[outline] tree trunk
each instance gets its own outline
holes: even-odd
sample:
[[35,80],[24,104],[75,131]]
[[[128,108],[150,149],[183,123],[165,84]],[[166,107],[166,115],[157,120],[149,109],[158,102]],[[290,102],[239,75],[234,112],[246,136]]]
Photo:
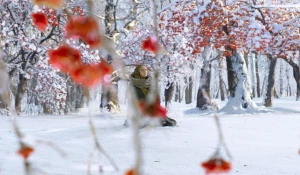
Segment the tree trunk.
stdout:
[[291,87],[289,81],[288,83],[288,87],[287,85],[288,91],[288,96],[290,96],[291,98],[292,94]]
[[224,88],[226,87],[224,87],[221,73],[219,73],[219,88],[221,97],[221,101],[225,101],[225,93]]
[[8,105],[9,104],[6,104],[5,96],[4,98],[1,92],[0,97],[0,109],[7,109]]
[[53,114],[53,110],[52,112],[51,107],[49,103],[43,103],[42,106],[43,110],[43,114]]
[[260,97],[261,95],[260,84],[260,80],[258,66],[258,62],[257,53],[253,54],[255,55],[255,59],[254,57],[255,62],[255,66],[256,80],[256,85],[257,93],[257,97]]
[[264,90],[265,89],[267,88],[265,88],[266,80],[267,77],[265,75],[262,86],[261,96],[263,96]]
[[244,52],[244,57],[246,65],[246,67],[249,71],[249,64],[248,53]]
[[205,73],[207,75],[204,75],[205,69],[209,69],[210,71],[211,65],[209,65],[208,68],[202,68],[201,73],[201,77],[199,77],[203,80],[200,82],[203,82],[200,86],[197,93],[197,102],[196,107],[203,110],[207,109],[209,105],[210,93],[210,87],[211,71]]
[[164,92],[165,100],[165,107],[168,108],[170,103],[171,103],[172,98],[174,93],[174,82],[170,83],[169,81],[166,87]]
[[289,66],[286,66],[286,71],[287,85],[287,96],[291,96],[291,88],[289,78],[289,68],[290,70]]
[[175,85],[176,83],[175,88],[175,97],[174,101],[177,102],[179,101],[179,92],[180,92],[178,83],[176,81]]
[[108,86],[102,86],[101,100],[100,107],[102,110],[106,108],[108,111],[109,112],[120,112],[120,108],[118,94],[118,81],[116,82],[112,82],[111,86],[107,87]]
[[188,102],[190,103],[188,104],[192,103],[193,89],[193,83],[194,85],[193,80],[191,75],[189,78],[189,94],[190,98]]
[[[298,79],[297,86],[297,94],[296,101],[299,101],[300,97],[300,79]],[[300,77],[299,76],[299,78],[300,78]]]
[[[252,101],[250,94],[251,90],[248,76],[247,75],[247,68],[245,60],[242,53],[237,52],[237,50],[229,45],[225,47],[226,51],[230,53],[227,57],[226,55],[227,68],[228,82],[228,86],[230,97],[227,103],[223,109],[220,111],[227,111],[231,112],[236,110],[239,109],[243,111],[247,108],[257,109],[257,108],[256,104]],[[222,29],[226,35],[229,35],[228,25],[224,25]]]
[[[167,66],[167,76],[168,82],[166,86],[164,91],[165,101],[165,107],[168,108],[170,103],[171,103],[174,92],[174,79],[171,83],[170,78],[170,66]],[[170,58],[169,56],[169,60],[170,62]]]
[[219,89],[221,97],[221,101],[225,101],[225,91],[224,87],[225,88],[223,83],[222,70],[222,59],[220,59],[218,60],[219,64],[219,70],[218,75],[219,73],[218,77],[219,75]]
[[71,112],[75,112],[76,111],[80,108],[83,108],[84,106],[84,100],[83,87],[74,83],[70,80],[68,80],[67,85],[67,91],[66,102],[64,110],[64,113],[67,114]]
[[250,66],[247,68],[251,68],[247,70],[250,70],[251,74],[252,82],[252,98],[255,98],[256,96],[256,87],[255,82],[256,84],[255,79],[255,60],[253,58],[253,53],[250,53],[250,62],[249,60],[250,64],[249,62]]
[[208,109],[210,103],[209,98],[210,100],[210,89],[211,71],[211,64],[209,59],[211,54],[211,50],[212,50],[211,46],[205,46],[204,51],[202,55],[203,59],[204,59],[202,69],[201,67],[200,85],[197,94],[197,100],[196,107],[202,110],[204,110]]
[[220,111],[230,111],[228,112],[239,110],[237,109],[244,111],[244,109],[251,109],[249,108],[255,109],[257,108],[256,104],[252,101],[250,94],[251,89],[249,81],[249,79],[247,76],[247,70],[243,56],[244,55],[238,52],[237,53],[234,49],[228,48],[232,53],[232,56],[226,56],[227,65],[228,81],[230,97],[227,103],[223,109]]
[[233,64],[234,64],[232,60],[232,57],[226,56],[227,69],[228,81],[228,89],[230,97],[235,97],[235,91],[237,84],[237,80],[236,73],[233,68]]
[[117,32],[116,19],[116,10],[114,2],[114,0],[106,0],[105,13],[105,17],[104,21],[105,25],[105,35],[109,37],[110,38],[112,38],[115,33]]
[[178,100],[178,84],[179,83],[175,82],[175,97],[174,101],[177,102]]
[[186,104],[188,104],[192,103],[192,91],[193,85],[192,78],[190,75],[188,78],[186,77],[187,86],[185,90],[185,100]]
[[[20,115],[21,111],[21,106],[22,100],[26,91],[28,79],[26,79],[24,75],[20,73],[19,74],[19,81],[18,83],[17,90],[15,98],[15,109],[17,114]],[[27,65],[29,60],[34,58],[34,57],[36,54],[36,52],[31,53],[30,59],[26,60],[25,55],[26,54],[22,49],[22,52],[21,57],[23,62],[21,66],[22,70],[25,71],[27,70]]]
[[278,76],[280,76],[279,80],[280,84],[280,91],[279,92],[280,96],[283,96],[283,82],[284,84],[283,79],[283,63],[284,62],[280,61],[280,75]]
[[276,90],[276,88],[274,88],[273,95],[276,99],[279,99],[280,98]]
[[268,55],[268,59],[270,60],[269,72],[268,76],[268,80],[266,96],[264,102],[264,106],[269,107],[273,106],[272,105],[272,95],[274,90],[275,78],[275,70],[276,66],[277,58],[272,57],[272,55]]
[[[102,85],[102,89],[100,106],[101,110],[106,109],[110,112],[116,112],[120,111],[120,108],[118,96],[118,81],[114,82],[113,81],[111,87],[103,86]],[[112,40],[115,33],[117,33],[116,12],[116,7],[113,0],[106,0],[107,3],[105,7],[105,17],[104,21],[105,25],[105,34],[108,38]],[[108,55],[107,60],[109,64],[111,64],[113,58],[110,56],[112,55]]]
[[39,103],[36,93],[34,91],[37,85],[37,81],[38,77],[36,73],[31,80],[29,84],[30,84],[29,90],[31,90],[27,92],[27,104],[32,104],[39,105]]
[[15,106],[16,112],[19,116],[20,115],[21,109],[21,103],[24,95],[26,91],[27,83],[28,80],[25,78],[23,74],[19,74],[19,82],[17,90],[17,93],[15,99]]
[[182,94],[181,87],[182,86],[178,85],[178,102],[181,103],[182,101],[182,97],[183,99]]
[[75,101],[74,99],[75,103],[75,107],[74,110],[76,111],[77,109],[85,107],[84,106],[84,90],[82,86],[80,85],[76,85],[75,88]]
[[[0,90],[1,90],[0,97],[0,109],[5,109],[10,110],[7,108],[11,106],[10,87],[10,82],[8,74],[8,72],[6,64],[3,60],[3,59],[0,54],[0,57]],[[8,115],[8,113],[2,113],[3,114]],[[1,54],[1,49],[0,52]],[[0,111],[1,112],[1,110]]]
[[[293,75],[297,85],[297,89],[296,100],[297,102],[300,98],[300,73],[299,66],[291,59],[283,59],[292,66],[293,70]],[[291,91],[290,89],[289,91]],[[291,95],[291,92],[290,93]]]

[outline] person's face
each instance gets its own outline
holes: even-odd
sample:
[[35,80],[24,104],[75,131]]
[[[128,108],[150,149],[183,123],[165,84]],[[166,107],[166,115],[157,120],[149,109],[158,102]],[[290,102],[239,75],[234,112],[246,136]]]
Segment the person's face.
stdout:
[[148,71],[146,67],[145,66],[141,66],[139,69],[140,76],[143,78],[147,77],[148,75]]

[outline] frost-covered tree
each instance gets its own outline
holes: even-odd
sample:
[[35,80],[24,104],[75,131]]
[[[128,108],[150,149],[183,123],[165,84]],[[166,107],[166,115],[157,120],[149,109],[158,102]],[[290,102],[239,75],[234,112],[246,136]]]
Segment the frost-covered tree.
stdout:
[[[299,66],[295,63],[298,57],[299,47],[299,26],[297,25],[299,21],[299,8],[292,6],[297,2],[285,1],[276,2],[271,3],[274,7],[279,6],[276,8],[268,8],[268,6],[262,7],[265,5],[261,2],[254,3],[253,7],[259,14],[257,19],[261,21],[271,36],[270,43],[267,48],[260,53],[265,54],[270,61],[268,78],[267,85],[267,89],[265,92],[265,96],[264,105],[268,107],[272,105],[272,94],[274,93],[275,75],[275,69],[278,58],[282,58],[286,61],[293,67],[294,77],[297,83],[297,101],[300,93],[299,87],[299,80],[300,76],[299,71]],[[281,8],[282,5],[290,5],[290,8]]]
[[[211,1],[197,1],[198,5],[197,8],[198,10],[193,13],[193,19],[202,27],[198,30],[202,35],[202,41],[200,47],[203,47],[203,53],[211,53],[211,50],[216,48],[222,50],[223,52],[222,56],[226,58],[228,79],[228,84],[230,95],[229,101],[223,110],[240,109],[252,109],[256,110],[256,106],[251,99],[251,90],[250,85],[244,53],[248,53],[251,51],[259,51],[266,47],[270,40],[269,34],[261,22],[256,18],[259,14],[255,12],[247,2],[233,1],[227,1],[213,0]],[[214,20],[209,20],[211,18]]]
[[[16,110],[19,114],[22,110],[22,105],[27,108],[26,113],[31,105],[35,105],[41,108],[46,113],[54,113],[75,110],[75,105],[69,106],[70,100],[75,101],[75,99],[68,99],[68,96],[75,96],[76,92],[70,90],[75,84],[68,84],[68,75],[61,73],[57,69],[53,69],[49,64],[48,50],[57,48],[62,41],[72,44],[78,43],[77,48],[82,50],[83,61],[87,63],[96,62],[100,60],[98,51],[93,51],[86,45],[79,41],[75,41],[71,39],[65,39],[65,30],[64,25],[66,24],[67,16],[64,10],[59,12],[53,9],[45,7],[41,8],[33,6],[31,2],[23,1],[10,1],[1,1],[1,10],[0,15],[3,20],[0,27],[1,33],[1,44],[5,55],[4,60],[8,65],[10,78],[12,79],[12,84],[11,88]],[[45,29],[36,28],[34,14],[43,14],[46,18],[45,25],[40,25]],[[85,11],[76,4],[70,4],[70,14],[77,15],[84,15]],[[83,93],[79,91],[78,98],[82,98]]]
[[1,1],[1,10],[0,15],[2,20],[1,29],[1,45],[3,46],[3,50],[6,55],[5,60],[8,64],[9,70],[9,74],[13,82],[12,92],[13,92],[16,111],[19,113],[21,112],[21,105],[22,99],[27,89],[27,84],[31,78],[34,72],[34,66],[38,61],[38,55],[43,54],[46,50],[44,45],[46,41],[54,35],[55,25],[48,28],[47,32],[43,33],[36,29],[32,24],[31,17],[32,11],[34,11],[32,4],[25,1]]

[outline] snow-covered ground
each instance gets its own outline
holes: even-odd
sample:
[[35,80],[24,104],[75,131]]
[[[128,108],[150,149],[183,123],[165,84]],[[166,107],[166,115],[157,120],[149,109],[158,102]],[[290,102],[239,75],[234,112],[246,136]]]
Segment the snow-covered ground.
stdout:
[[[42,144],[34,144],[35,152],[28,158],[33,167],[52,175],[81,175],[86,174],[89,157],[94,148],[93,138],[88,125],[89,113],[93,116],[93,120],[97,131],[97,136],[101,145],[110,155],[119,167],[119,171],[113,171],[105,157],[95,153],[92,165],[92,174],[98,174],[99,165],[103,165],[106,175],[123,175],[125,171],[133,166],[134,160],[134,154],[132,136],[132,129],[123,126],[126,115],[126,105],[122,105],[122,113],[106,115],[100,114],[98,102],[93,102],[88,113],[87,107],[77,114],[60,116],[61,115],[51,116],[46,115],[40,116],[26,116],[18,117],[18,123],[27,140],[32,143],[36,140],[44,140],[49,141],[64,151],[67,156],[62,157],[48,145]],[[233,157],[232,164],[233,168],[229,174],[236,175],[300,175],[300,156],[298,152],[300,145],[300,104],[292,98],[283,98],[274,102],[273,112],[257,114],[225,115],[220,116],[226,143]],[[208,159],[214,151],[218,142],[216,125],[211,114],[199,113],[194,108],[195,104],[187,105],[173,102],[169,116],[178,120],[178,127],[160,127],[144,128],[140,130],[142,136],[144,161],[143,170],[145,175],[205,175],[204,170],[200,167],[200,163]],[[10,119],[6,117],[0,117],[0,175],[24,175],[22,158],[15,153],[18,148],[17,141]],[[262,99],[256,99],[259,106]],[[221,102],[220,106],[225,105]]]

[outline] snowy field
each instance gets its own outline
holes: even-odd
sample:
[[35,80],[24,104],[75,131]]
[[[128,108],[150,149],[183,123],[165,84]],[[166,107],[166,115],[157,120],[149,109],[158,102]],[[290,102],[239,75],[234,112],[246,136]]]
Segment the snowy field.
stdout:
[[[123,175],[125,171],[134,165],[134,154],[132,136],[132,129],[123,126],[126,115],[126,105],[122,106],[122,113],[106,115],[100,114],[98,102],[93,102],[89,110],[85,108],[79,114],[60,116],[23,116],[18,118],[18,124],[27,137],[28,141],[34,144],[35,151],[29,158],[33,167],[37,168],[50,175],[82,175],[87,174],[87,167],[90,154],[94,148],[94,142],[88,125],[89,113],[93,116],[93,120],[97,131],[97,135],[101,145],[110,155],[119,167],[119,171],[114,171],[105,157],[95,153],[92,165],[92,175],[98,175],[99,165],[103,165],[105,175]],[[300,175],[300,156],[298,152],[300,145],[300,104],[291,98],[274,99],[273,112],[257,114],[225,115],[220,116],[226,143],[233,157],[232,164],[233,168],[229,174],[236,175]],[[178,127],[160,127],[144,128],[140,130],[143,143],[143,152],[144,158],[143,171],[145,175],[201,175],[205,174],[199,163],[208,159],[214,151],[218,142],[217,135],[217,129],[212,116],[204,113],[198,114],[194,104],[189,105],[173,103],[169,116],[178,120]],[[22,158],[15,153],[18,148],[17,142],[9,117],[0,117],[0,175],[24,175]],[[50,141],[65,152],[67,156],[62,157],[48,145],[35,144],[34,140],[43,140]],[[257,104],[261,107],[261,99],[256,99]],[[225,105],[221,102],[220,106]]]

